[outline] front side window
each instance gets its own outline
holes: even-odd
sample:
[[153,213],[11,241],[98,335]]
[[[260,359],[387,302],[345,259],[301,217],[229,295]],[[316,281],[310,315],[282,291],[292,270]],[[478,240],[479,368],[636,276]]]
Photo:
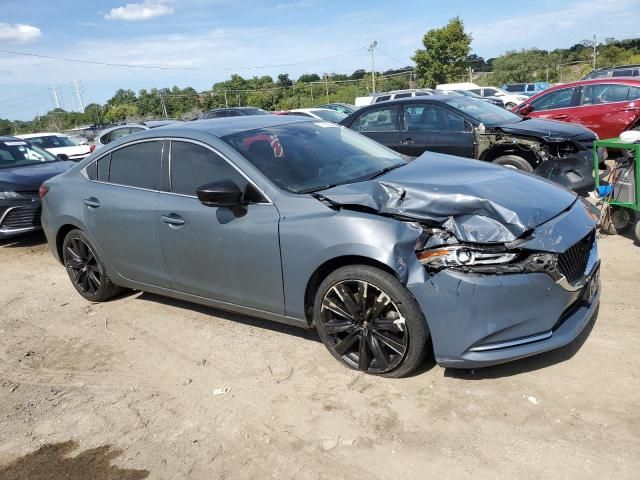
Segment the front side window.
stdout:
[[591,84],[583,87],[582,98],[581,105],[593,105],[625,101],[628,99],[629,87],[621,84]]
[[377,108],[368,111],[359,116],[353,123],[351,127],[354,131],[371,132],[395,131],[399,130],[398,121],[398,106],[389,106],[387,107]]
[[61,136],[47,135],[48,136],[36,137],[32,137],[27,140],[32,143],[42,148],[51,148],[70,147],[78,145],[69,137],[65,136]]
[[363,181],[389,168],[400,167],[408,163],[395,152],[366,137],[343,127],[323,121],[288,124],[243,132],[226,136],[222,138],[260,171],[263,175],[280,188],[295,193],[303,193],[328,188],[335,185]]
[[221,157],[212,151],[200,145],[179,141],[172,141],[171,146],[170,168],[171,188],[172,192],[196,197],[196,190],[203,185],[214,182],[229,180],[235,183],[241,190],[245,189],[247,181],[240,173]]
[[531,103],[531,105],[534,111],[541,111],[553,109],[566,108],[573,106],[572,101],[575,91],[575,87],[571,87],[553,91],[543,95]]
[[22,140],[8,140],[4,141],[0,141],[0,169],[30,166],[44,163],[58,161],[55,157],[43,149],[28,143]]
[[636,86],[630,86],[628,95],[627,100],[636,100],[640,99],[640,87]]
[[162,141],[149,141],[126,146],[116,150],[111,153],[109,173],[109,182],[120,185],[136,187],[154,190],[159,189],[161,168],[162,146]]
[[435,105],[408,105],[404,107],[405,130],[410,131],[431,131],[462,132],[465,128],[465,124],[463,119],[445,109]]

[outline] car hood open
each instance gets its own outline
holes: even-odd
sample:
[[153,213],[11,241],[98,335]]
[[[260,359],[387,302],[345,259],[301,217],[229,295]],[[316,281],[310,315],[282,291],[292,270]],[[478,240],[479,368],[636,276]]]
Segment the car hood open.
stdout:
[[506,133],[514,135],[530,136],[552,138],[558,137],[567,139],[590,133],[588,129],[580,125],[557,121],[537,118],[528,118],[515,123],[511,123],[497,126],[491,128],[500,130]]
[[447,155],[427,152],[415,160],[402,167],[393,170],[373,180],[343,185],[319,192],[315,195],[335,207],[357,209],[408,220],[413,220],[447,229],[461,241],[480,243],[502,243],[512,241],[568,209],[576,200],[576,194],[538,177],[481,161],[465,159]]

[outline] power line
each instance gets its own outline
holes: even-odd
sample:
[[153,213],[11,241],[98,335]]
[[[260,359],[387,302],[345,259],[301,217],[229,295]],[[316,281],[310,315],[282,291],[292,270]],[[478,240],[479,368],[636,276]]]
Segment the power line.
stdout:
[[349,51],[329,56],[317,58],[310,60],[301,61],[297,62],[282,64],[266,65],[257,66],[235,67],[225,67],[224,70],[241,70],[260,69],[275,68],[293,66],[305,64],[314,63],[319,61],[331,59],[350,54],[366,49],[368,47],[359,47],[359,48]]
[[403,66],[406,66],[406,62],[404,62],[398,59],[387,53],[381,49],[380,49],[378,45],[377,49],[378,51],[387,57],[393,60],[399,64]]
[[114,63],[77,59],[62,57],[58,57],[32,53],[4,50],[0,50],[0,53],[47,59],[52,60],[71,62],[107,66],[147,69],[168,70],[194,70],[194,68],[184,67],[171,67],[147,65],[138,65]]

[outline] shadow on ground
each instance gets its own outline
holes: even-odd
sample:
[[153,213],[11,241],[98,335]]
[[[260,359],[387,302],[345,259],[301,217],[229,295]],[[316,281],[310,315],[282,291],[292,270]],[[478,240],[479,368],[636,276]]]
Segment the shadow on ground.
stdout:
[[563,347],[533,356],[507,363],[475,370],[449,369],[445,369],[445,377],[455,378],[469,380],[478,380],[493,379],[517,375],[549,367],[553,365],[561,363],[570,359],[577,353],[584,344],[589,336],[597,321],[598,311],[596,313],[591,321],[574,341]]
[[0,468],[0,480],[51,480],[56,479],[79,480],[138,480],[147,478],[150,473],[146,470],[122,469],[110,463],[123,452],[107,445],[83,451],[75,456],[69,455],[79,447],[74,440],[60,443],[45,445],[34,452],[28,454]]
[[321,341],[317,334],[315,328],[311,329],[302,328],[260,318],[229,312],[216,308],[171,298],[146,292],[141,292],[137,298],[140,300],[144,300],[184,309],[195,311],[204,314],[258,328],[294,336],[308,340],[319,342]]
[[46,237],[42,231],[36,231],[30,233],[14,236],[8,238],[0,239],[0,248],[20,248],[31,247],[39,245],[46,243]]

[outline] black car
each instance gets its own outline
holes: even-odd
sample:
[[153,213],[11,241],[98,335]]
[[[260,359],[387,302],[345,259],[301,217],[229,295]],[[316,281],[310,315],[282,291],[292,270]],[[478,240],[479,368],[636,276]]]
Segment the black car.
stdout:
[[497,106],[460,95],[432,95],[395,100],[363,107],[340,122],[344,126],[361,133],[400,153],[415,157],[422,155],[426,150],[488,161],[501,165],[537,174],[582,194],[594,189],[592,147],[596,136],[592,131],[579,125],[555,121],[522,117]]
[[41,228],[40,218],[41,208],[39,189],[43,182],[69,169],[76,162],[68,161],[61,161],[48,152],[21,139],[10,137],[0,137],[0,239]]
[[198,119],[207,119],[220,118],[253,115],[267,115],[271,113],[260,108],[254,107],[235,107],[233,108],[220,108],[212,109],[202,114]]

